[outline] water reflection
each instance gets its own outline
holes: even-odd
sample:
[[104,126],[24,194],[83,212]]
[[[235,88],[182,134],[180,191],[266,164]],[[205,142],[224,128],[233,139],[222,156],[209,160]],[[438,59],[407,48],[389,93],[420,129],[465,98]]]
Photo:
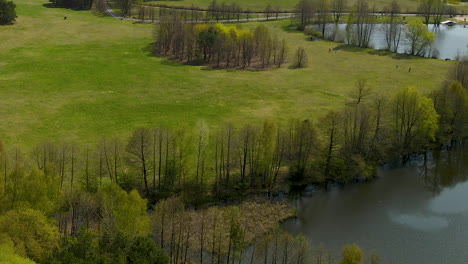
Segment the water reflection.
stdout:
[[406,214],[398,214],[390,213],[390,216],[393,221],[402,225],[409,226],[409,227],[423,231],[437,231],[444,228],[448,227],[449,223],[449,220],[440,216],[428,215],[414,214],[416,215]]
[[[431,57],[442,59],[449,59],[453,60],[460,56],[468,55],[468,27],[466,28],[461,25],[449,26],[442,25],[438,27],[430,24],[428,30],[435,33],[436,37],[433,44]],[[386,46],[384,28],[384,24],[378,24],[373,31],[370,44],[373,49],[385,49]],[[345,36],[346,24],[340,24],[336,36],[336,41],[340,42],[344,42]],[[398,53],[408,53],[409,45],[405,42],[403,33],[398,50]],[[333,32],[334,25],[328,25],[328,32]]]
[[384,263],[433,263],[468,264],[468,225],[468,145],[451,151],[442,150],[414,159],[407,166],[380,170],[378,179],[370,183],[358,184],[343,187],[331,186],[328,191],[308,189],[309,195],[296,199],[291,203],[298,208],[298,219],[285,222],[283,228],[294,234],[304,233],[315,246],[321,243],[330,248],[338,255],[342,246],[348,243],[357,243],[367,250],[374,250],[385,259]]

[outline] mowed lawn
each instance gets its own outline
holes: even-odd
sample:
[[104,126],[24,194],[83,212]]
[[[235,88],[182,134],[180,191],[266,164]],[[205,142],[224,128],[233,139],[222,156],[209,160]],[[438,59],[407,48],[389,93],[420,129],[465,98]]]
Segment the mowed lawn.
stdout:
[[[265,23],[289,42],[291,56],[297,46],[305,46],[309,59],[309,68],[293,70],[286,67],[264,71],[207,70],[202,67],[180,65],[151,55],[148,48],[152,41],[153,25],[143,25],[97,15],[92,12],[43,7],[48,2],[37,0],[17,0],[18,22],[12,26],[0,27],[0,139],[9,145],[30,146],[43,141],[73,140],[84,143],[95,143],[103,136],[127,136],[136,128],[143,126],[193,126],[199,122],[205,122],[210,125],[229,123],[237,124],[260,122],[266,119],[284,121],[293,118],[304,119],[308,118],[315,119],[329,110],[341,107],[348,99],[349,92],[358,78],[367,78],[375,91],[390,94],[403,87],[412,85],[427,93],[438,87],[444,79],[451,62],[423,58],[398,59],[368,50],[351,49],[328,53],[329,48],[333,48],[340,44],[322,41],[309,42],[302,33],[288,33],[282,29],[289,21]],[[411,73],[406,72],[409,67],[413,67]]]
[[[236,3],[240,5],[243,9],[249,9],[253,11],[264,11],[267,5],[270,4],[274,8],[279,8],[282,10],[288,10],[292,11],[296,4],[301,0],[217,0],[217,3],[224,3],[229,4]],[[153,1],[149,1],[150,3],[170,5],[171,6],[182,6],[189,7],[193,5],[204,8],[208,8],[208,7],[213,0],[160,0],[162,1],[157,0]],[[410,11],[415,11],[420,1],[414,0],[404,0],[399,2],[403,12]],[[390,4],[394,0],[368,0],[370,6],[376,8],[376,10],[384,10],[384,8]],[[348,10],[352,7],[357,0],[347,0]]]

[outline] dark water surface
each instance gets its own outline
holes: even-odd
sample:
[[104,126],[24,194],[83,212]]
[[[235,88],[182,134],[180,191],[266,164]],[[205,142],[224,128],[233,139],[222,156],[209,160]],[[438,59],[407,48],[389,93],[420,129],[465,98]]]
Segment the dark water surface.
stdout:
[[349,243],[357,243],[367,251],[375,250],[385,263],[439,264],[446,263],[454,264],[468,263],[468,146],[456,151],[431,154],[425,164],[422,158],[403,168],[384,168],[379,171],[379,178],[369,183],[359,184],[343,187],[334,187],[327,191],[316,191],[292,202],[298,210],[298,218],[284,222],[283,228],[293,234],[303,233],[311,242],[314,247],[321,243],[338,255],[343,245]]

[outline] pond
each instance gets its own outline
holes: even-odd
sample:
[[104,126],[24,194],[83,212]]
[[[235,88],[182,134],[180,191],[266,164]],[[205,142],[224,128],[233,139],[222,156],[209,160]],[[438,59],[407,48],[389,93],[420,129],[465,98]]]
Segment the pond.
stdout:
[[[454,60],[460,55],[468,55],[468,26],[459,25],[451,26],[441,25],[438,27],[433,25],[429,25],[428,30],[435,33],[436,37],[432,47],[436,58],[443,59],[449,59]],[[385,34],[383,29],[384,25],[382,24],[376,24],[371,37],[371,46],[375,49],[385,49]],[[404,39],[404,34],[403,32],[398,52],[399,53],[406,53],[408,50],[408,44]],[[341,38],[344,38],[344,35],[346,24],[339,24],[339,32],[341,32]]]
[[457,264],[468,263],[468,146],[459,150],[450,152],[437,152],[429,156],[427,162],[421,159],[403,167],[385,168],[380,169],[377,180],[367,183],[350,185],[343,187],[334,187],[329,190],[313,191],[290,202],[298,209],[298,218],[286,221],[283,225],[284,229],[293,234],[303,233],[315,247],[321,243],[338,256],[343,245],[355,242],[367,252],[374,251],[383,258],[383,263],[411,263],[440,264],[444,263]]

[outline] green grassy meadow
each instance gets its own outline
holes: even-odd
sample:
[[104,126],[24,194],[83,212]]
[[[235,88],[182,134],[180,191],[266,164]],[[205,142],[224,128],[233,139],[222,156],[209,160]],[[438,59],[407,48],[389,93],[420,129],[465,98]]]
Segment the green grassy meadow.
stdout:
[[[205,122],[211,125],[229,122],[236,124],[247,123],[268,119],[283,121],[292,118],[314,118],[329,110],[343,105],[357,78],[366,77],[374,90],[390,94],[405,86],[415,86],[426,93],[438,87],[445,77],[451,63],[439,60],[418,58],[396,59],[391,54],[351,48],[329,53],[328,49],[340,45],[325,41],[309,42],[303,34],[285,31],[288,21],[268,22],[268,26],[288,41],[291,56],[299,45],[306,48],[310,67],[303,69],[291,70],[286,65],[280,69],[261,71],[208,70],[202,67],[182,65],[151,55],[148,49],[152,41],[153,25],[139,24],[98,15],[88,11],[78,11],[45,7],[46,0],[17,0],[18,21],[12,26],[0,27],[0,95],[1,101],[0,138],[9,145],[30,146],[43,141],[73,140],[84,143],[95,143],[102,136],[128,136],[135,128],[143,126],[192,126],[199,122]],[[412,73],[406,72],[411,65]],[[251,23],[243,26],[255,26]]]

